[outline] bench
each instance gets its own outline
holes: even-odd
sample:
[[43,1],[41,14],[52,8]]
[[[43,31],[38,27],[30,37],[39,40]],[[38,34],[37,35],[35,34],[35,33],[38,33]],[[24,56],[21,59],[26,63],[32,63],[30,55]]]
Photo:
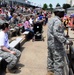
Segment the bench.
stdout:
[[12,47],[20,50],[20,43],[22,39],[21,37],[18,37],[9,44],[11,48]]
[[28,31],[26,31],[21,34],[25,35],[26,42],[28,40],[28,36],[30,32]]

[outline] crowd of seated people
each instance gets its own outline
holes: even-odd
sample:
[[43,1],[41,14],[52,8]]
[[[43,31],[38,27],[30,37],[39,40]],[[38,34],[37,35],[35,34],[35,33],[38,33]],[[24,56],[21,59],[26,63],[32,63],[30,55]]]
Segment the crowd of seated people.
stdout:
[[[24,6],[17,5],[19,6],[16,5],[12,7],[14,8],[11,8],[8,4],[6,8],[5,6],[3,10],[3,8],[0,8],[0,25],[3,25],[4,23],[9,26],[13,28],[16,26],[19,27],[20,28],[18,25],[20,22],[23,28],[24,26],[24,31],[29,31],[32,36],[33,39],[34,33],[34,28],[33,30],[34,26],[34,23],[39,22],[45,22],[45,15],[44,17],[45,12],[43,9],[42,12],[40,8],[40,10],[36,10],[32,8],[33,9],[29,8],[27,8]],[[1,44],[3,50],[2,51],[6,50],[9,51],[8,53],[7,51],[8,55],[11,49],[8,49],[4,47],[5,46]],[[14,52],[12,50],[10,55],[14,56],[15,58],[14,54],[16,53]],[[26,17],[25,12],[29,12],[28,13]],[[8,28],[7,26],[6,29]],[[6,61],[9,62],[11,61]],[[15,26],[13,26],[14,24]]]

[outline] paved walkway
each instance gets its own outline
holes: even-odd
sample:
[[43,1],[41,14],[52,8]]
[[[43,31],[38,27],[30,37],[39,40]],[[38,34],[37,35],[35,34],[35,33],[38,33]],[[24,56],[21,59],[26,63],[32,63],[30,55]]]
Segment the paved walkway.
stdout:
[[[44,26],[43,29],[44,30],[43,35],[45,38],[44,37],[45,41],[36,41],[32,42],[32,40],[29,41],[25,43],[24,44],[22,47],[23,48],[22,55],[21,56],[19,65],[21,66],[21,70],[20,68],[19,70],[16,74],[15,72],[16,75],[46,75],[47,71],[47,26]],[[10,73],[9,73],[5,74],[8,75],[15,75]]]

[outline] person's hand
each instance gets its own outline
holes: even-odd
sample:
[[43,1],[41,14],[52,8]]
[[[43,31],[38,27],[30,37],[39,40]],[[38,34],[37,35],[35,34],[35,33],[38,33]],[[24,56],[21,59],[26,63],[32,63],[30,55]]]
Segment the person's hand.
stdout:
[[10,51],[11,54],[16,54],[16,52],[14,51]]
[[73,43],[71,40],[69,41],[70,43],[68,44],[73,45]]
[[73,45],[73,42],[71,40],[67,40],[66,43],[68,45]]

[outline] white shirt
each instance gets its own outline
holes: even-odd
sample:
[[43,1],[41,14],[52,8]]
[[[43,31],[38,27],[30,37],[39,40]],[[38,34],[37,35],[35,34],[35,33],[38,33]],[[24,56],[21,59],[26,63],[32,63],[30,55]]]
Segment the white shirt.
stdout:
[[4,33],[4,31],[0,31],[0,48],[1,50],[1,46],[5,46],[5,47],[9,48],[9,44],[8,35],[7,33]]
[[30,21],[30,24],[33,24],[33,21],[30,17],[29,23]]

